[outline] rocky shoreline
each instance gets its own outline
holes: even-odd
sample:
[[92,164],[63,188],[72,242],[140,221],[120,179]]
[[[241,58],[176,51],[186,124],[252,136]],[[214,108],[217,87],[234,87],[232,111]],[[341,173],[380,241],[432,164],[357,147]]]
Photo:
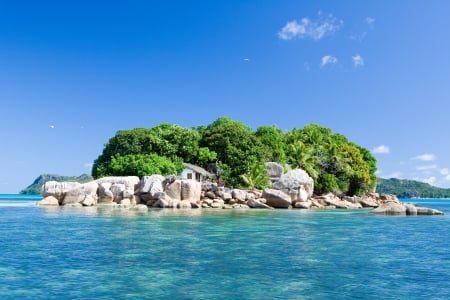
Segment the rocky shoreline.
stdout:
[[443,212],[410,204],[401,203],[396,196],[384,194],[370,193],[360,197],[340,196],[329,194],[317,196],[313,194],[313,181],[304,170],[297,169],[289,171],[272,184],[272,187],[261,191],[222,187],[212,182],[205,182],[201,183],[194,180],[180,179],[172,175],[165,177],[158,175],[145,176],[141,179],[135,176],[119,177],[105,177],[86,183],[48,181],[42,187],[43,200],[39,201],[37,205],[64,206],[84,206],[109,205],[124,208],[132,208],[146,211],[150,208],[169,208],[188,209],[192,208],[205,209],[241,209],[245,208],[264,209],[284,208],[307,209],[350,209],[373,208],[370,212],[378,214],[391,215],[442,215]]

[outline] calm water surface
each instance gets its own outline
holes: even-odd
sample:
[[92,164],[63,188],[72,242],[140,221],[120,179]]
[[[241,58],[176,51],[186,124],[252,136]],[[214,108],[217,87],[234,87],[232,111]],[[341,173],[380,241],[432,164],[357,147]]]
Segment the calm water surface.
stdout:
[[428,207],[436,208],[446,212],[445,216],[390,217],[370,215],[367,210],[343,210],[325,211],[286,210],[153,210],[146,213],[115,209],[79,208],[46,208],[33,206],[36,199],[12,195],[0,195],[0,299],[425,299],[450,299],[450,200],[424,201]]

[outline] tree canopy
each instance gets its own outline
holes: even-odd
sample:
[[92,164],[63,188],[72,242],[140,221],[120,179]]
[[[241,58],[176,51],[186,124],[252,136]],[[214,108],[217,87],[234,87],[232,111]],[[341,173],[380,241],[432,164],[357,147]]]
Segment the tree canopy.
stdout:
[[255,131],[245,124],[227,117],[220,117],[209,125],[192,128],[184,128],[180,126],[165,123],[151,128],[138,128],[130,130],[121,130],[105,144],[102,154],[95,160],[92,173],[95,178],[111,175],[135,175],[140,176],[158,173],[165,175],[171,173],[179,173],[183,162],[192,163],[207,168],[210,163],[217,163],[221,169],[220,176],[228,186],[255,187],[264,187],[267,179],[263,174],[265,162],[274,161],[293,168],[303,168],[314,180],[316,194],[330,192],[351,194],[360,194],[374,189],[376,184],[376,160],[368,150],[348,141],[346,137],[340,134],[334,133],[330,129],[314,124],[307,125],[301,129],[295,128],[285,133],[276,126],[261,126]]

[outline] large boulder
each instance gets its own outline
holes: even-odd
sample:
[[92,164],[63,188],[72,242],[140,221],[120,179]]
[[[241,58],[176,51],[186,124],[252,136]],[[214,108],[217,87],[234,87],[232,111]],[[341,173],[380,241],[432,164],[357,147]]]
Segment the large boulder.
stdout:
[[273,189],[265,189],[262,194],[262,198],[266,199],[266,204],[269,206],[276,208],[287,208],[292,204],[291,197],[287,194],[282,191]]
[[303,170],[299,169],[294,169],[281,176],[279,180],[273,183],[272,188],[279,190],[290,196],[293,203],[294,202],[300,201],[302,202],[306,201],[312,196],[314,189],[314,182],[312,178]]
[[163,192],[164,190],[163,186],[163,182],[166,178],[160,175],[152,175],[150,176],[143,176],[141,180],[139,185],[139,189],[137,190],[137,194],[141,196],[143,198],[148,199],[146,200],[156,199],[157,195],[157,193]]
[[403,204],[396,202],[391,202],[391,201],[382,204],[370,212],[377,214],[394,215],[406,215],[406,208]]
[[182,181],[177,179],[171,182],[167,182],[165,185],[164,191],[171,199],[180,201],[181,199]]
[[278,163],[274,162],[268,162],[265,164],[267,168],[267,174],[269,177],[270,178],[280,178],[283,174],[284,171],[283,166]]
[[159,208],[178,208],[176,207],[180,204],[181,200],[177,199],[173,199],[164,192],[158,194],[158,198],[160,198],[155,202],[153,203],[152,207]]
[[123,198],[123,193],[126,189],[127,186],[123,183],[113,183],[110,188],[110,190],[114,196],[114,202],[115,202],[119,204]]
[[247,205],[251,208],[256,208],[271,209],[272,207],[262,202],[258,199],[251,199],[247,201]]
[[194,180],[182,180],[181,183],[181,200],[186,200],[192,203],[196,203],[200,201],[201,195],[201,183]]
[[99,184],[106,182],[113,184],[121,184],[125,185],[125,188],[128,189],[136,190],[140,182],[140,181],[139,177],[135,176],[112,176],[108,177],[104,177],[96,180],[96,181]]
[[67,191],[62,202],[63,205],[74,203],[80,203],[86,200],[87,206],[93,205],[96,202],[97,198],[98,183],[94,181],[89,182],[81,184]]
[[40,201],[36,203],[37,205],[46,206],[59,206],[59,200],[53,196],[48,196],[46,197]]
[[241,201],[245,201],[247,198],[247,192],[244,191],[240,189],[233,189],[232,192],[232,198]]
[[327,206],[343,209],[353,209],[362,208],[362,205],[358,202],[353,202],[346,200],[344,200],[331,193],[328,194],[316,197],[315,199],[324,204]]
[[42,187],[41,193],[44,198],[50,196],[52,196],[58,199],[61,204],[67,192],[80,186],[81,184],[77,182],[65,182],[47,181]]
[[99,184],[98,193],[98,203],[112,203],[114,200],[114,195],[111,191],[110,189],[112,185],[110,182],[103,182]]

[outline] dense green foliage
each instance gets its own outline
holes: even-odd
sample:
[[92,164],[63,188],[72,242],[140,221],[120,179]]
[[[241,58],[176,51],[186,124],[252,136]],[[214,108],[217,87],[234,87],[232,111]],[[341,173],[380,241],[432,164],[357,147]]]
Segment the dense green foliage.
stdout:
[[191,129],[183,128],[177,125],[163,124],[148,129],[142,128],[120,131],[108,141],[101,155],[95,160],[92,173],[95,178],[110,175],[142,175],[178,173],[182,162],[192,163],[205,168],[211,163],[218,163],[220,170],[220,177],[229,186],[252,187],[263,188],[269,184],[264,171],[264,162],[272,161],[287,164],[292,168],[302,168],[315,180],[315,194],[330,192],[352,194],[360,194],[374,189],[376,184],[376,161],[369,151],[350,142],[342,135],[333,133],[330,129],[312,124],[300,129],[295,129],[285,132],[275,126],[261,126],[255,131],[243,123],[227,117],[221,117],[208,125]]
[[140,177],[150,174],[160,174],[162,175],[177,174],[182,171],[184,167],[181,158],[176,157],[171,160],[163,156],[162,157],[154,153],[150,154],[131,154],[125,155],[117,154],[112,157],[110,165],[111,173],[110,175],[119,176],[131,176],[136,175]]
[[64,182],[69,181],[83,183],[88,182],[93,180],[93,177],[89,175],[85,174],[83,174],[79,176],[64,176],[47,174],[43,174],[43,175],[38,176],[31,185],[21,191],[20,190],[20,194],[40,194],[41,192],[41,188],[47,181],[51,181]]
[[401,198],[450,198],[450,189],[440,188],[432,186],[430,184],[412,180],[406,180],[393,178],[387,179],[378,178],[378,181],[376,191],[379,193],[383,193],[394,194]]

